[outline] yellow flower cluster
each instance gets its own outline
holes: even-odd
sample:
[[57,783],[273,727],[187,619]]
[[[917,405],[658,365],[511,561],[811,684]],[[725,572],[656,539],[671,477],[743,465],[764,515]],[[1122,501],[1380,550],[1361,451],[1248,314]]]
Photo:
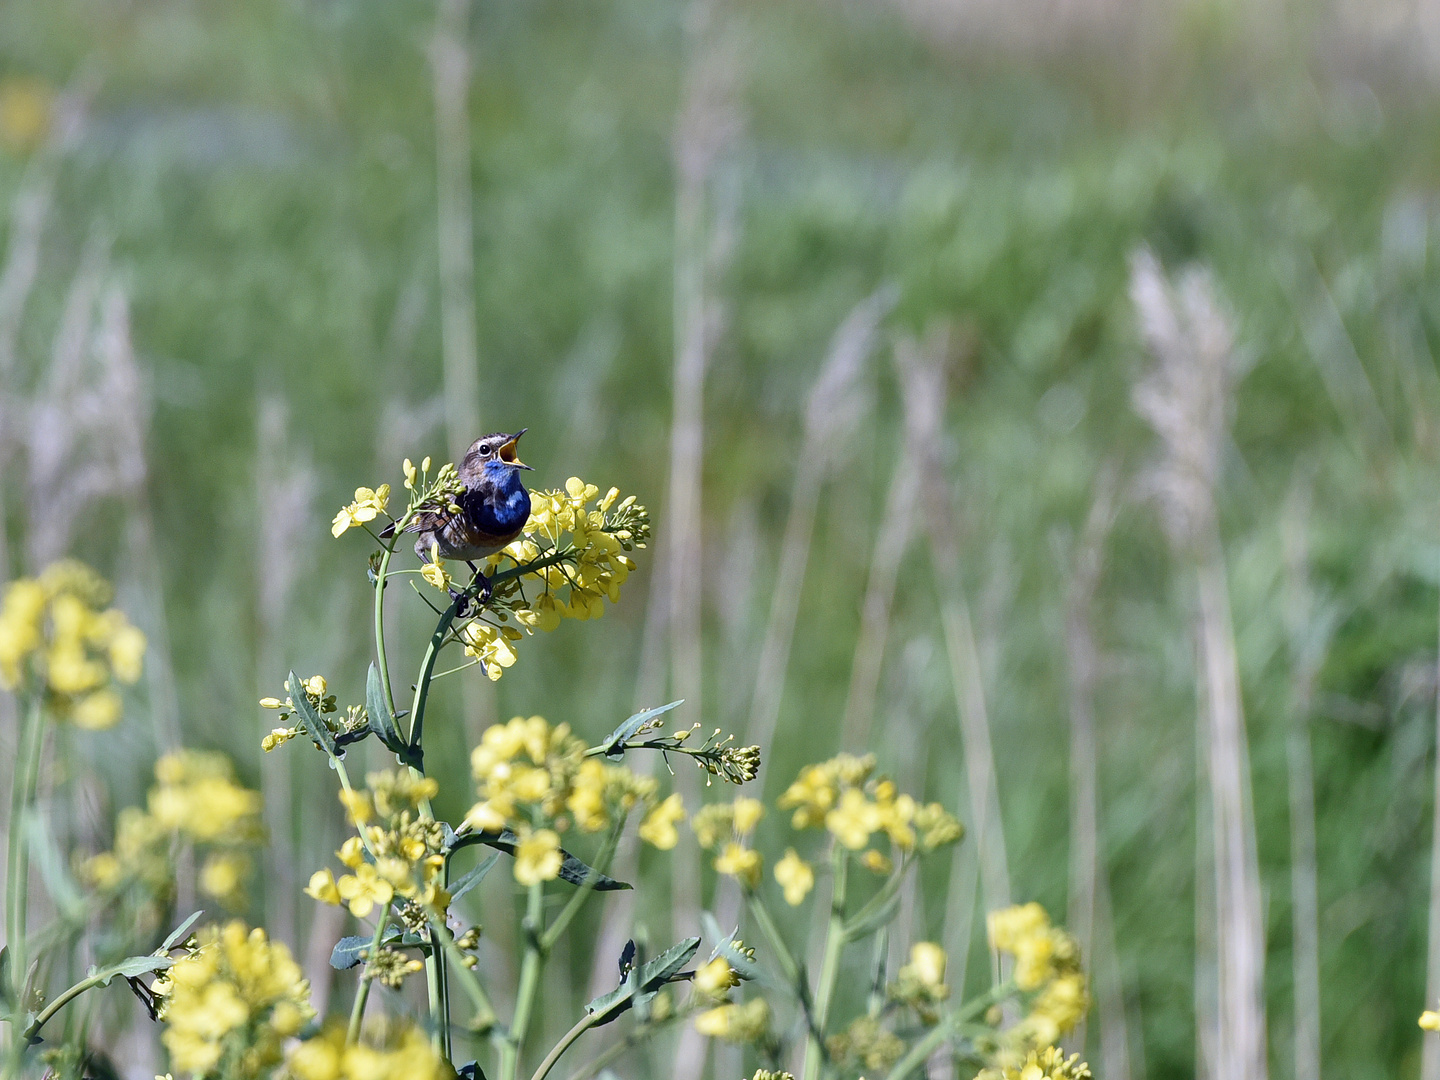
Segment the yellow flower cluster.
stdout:
[[[433,778],[417,777],[406,768],[367,774],[367,790],[341,792],[341,800],[361,835],[349,837],[336,853],[340,862],[351,872],[336,879],[330,869],[317,870],[304,891],[316,900],[336,905],[344,903],[355,917],[365,919],[377,907],[384,909],[397,897],[421,908],[447,909],[451,898],[438,881],[443,865],[444,827],[418,813],[421,805],[438,794],[438,784]],[[417,920],[423,919],[424,911],[416,913]]]
[[166,1027],[162,1037],[176,1070],[203,1074],[222,1066],[225,1076],[243,1078],[266,1076],[283,1058],[282,1041],[295,1035],[313,1014],[309,1001],[309,986],[285,945],[270,942],[262,929],[247,930],[241,922],[235,920],[224,927],[201,930],[195,950],[156,979],[154,987]]
[[112,727],[120,718],[122,705],[111,681],[132,684],[139,680],[146,643],[144,635],[117,609],[110,607],[111,591],[107,583],[81,562],[63,561],[52,564],[36,578],[20,578],[7,585],[0,607],[0,685],[12,691],[27,682],[46,695],[53,714],[87,730]]
[[202,891],[235,908],[243,903],[243,883],[250,870],[249,859],[235,849],[260,842],[265,834],[260,820],[261,796],[237,783],[229,761],[223,754],[186,750],[162,756],[153,768],[156,782],[148,794],[148,809],[126,808],[118,814],[114,850],[95,855],[84,864],[84,876],[104,891],[115,891],[138,880],[156,894],[168,892],[174,878],[170,852],[176,840],[209,846],[213,849],[201,869],[198,881]]
[[1061,928],[1052,926],[1047,914],[1038,903],[1031,902],[991,913],[987,919],[991,947],[1014,958],[1013,981],[1019,989],[1033,995],[1029,1001],[1029,1013],[1006,1033],[1012,1046],[1043,1047],[1053,1043],[1081,1019],[1088,1007],[1085,978],[1081,970],[1078,946],[1074,938]]
[[850,1023],[844,1032],[829,1037],[826,1041],[826,1049],[831,1058],[845,1065],[873,1070],[882,1073],[887,1072],[904,1054],[906,1046],[903,1040],[882,1025],[878,1019],[862,1015]]
[[696,1031],[702,1035],[738,1043],[754,1043],[763,1040],[769,1032],[769,1008],[765,999],[756,997],[745,1003],[726,1003],[697,1014],[694,1021]]
[[420,1028],[407,1024],[382,1039],[381,1045],[347,1044],[344,1025],[329,1025],[320,1034],[305,1041],[295,1048],[287,1061],[287,1073],[296,1080],[439,1080],[452,1074],[431,1047],[429,1040]]
[[813,868],[797,854],[793,848],[787,848],[786,854],[776,865],[773,872],[776,882],[781,886],[786,902],[792,907],[800,905],[814,888],[815,878]]
[[[797,829],[824,827],[845,847],[856,852],[866,847],[876,833],[883,832],[902,852],[927,852],[959,840],[964,832],[958,821],[937,803],[920,805],[911,796],[899,793],[890,780],[870,780],[876,763],[873,754],[862,757],[842,754],[829,761],[806,767],[778,800],[780,808],[793,810],[792,825]],[[886,872],[887,861],[881,852],[866,858],[865,862],[872,868]]]
[[674,796],[655,806],[657,781],[637,775],[627,767],[585,757],[586,745],[564,723],[554,726],[535,715],[491,726],[472,753],[471,762],[479,799],[465,818],[470,827],[493,833],[510,826],[519,834],[514,871],[516,879],[526,885],[558,877],[562,859],[557,831],[539,825],[548,821],[563,829],[572,821],[583,832],[597,832],[622,819],[639,806],[650,810],[642,824],[642,835],[651,842],[669,840],[677,817],[683,817],[683,807]]
[[709,851],[724,841],[724,846],[713,864],[717,872],[737,879],[748,888],[754,889],[759,883],[763,866],[763,857],[748,845],[749,836],[763,815],[764,807],[757,799],[738,796],[733,802],[708,804],[696,812],[690,824],[701,846]]
[[[553,562],[500,583],[488,606],[498,623],[479,618],[464,624],[456,631],[466,654],[480,660],[489,679],[496,680],[517,660],[515,645],[527,632],[556,630],[563,619],[593,619],[603,616],[605,599],[618,603],[620,589],[635,565],[625,552],[644,547],[649,538],[648,512],[630,496],[622,500],[614,487],[601,498],[598,487],[571,477],[564,489],[531,492],[531,513],[520,538],[485,561],[484,571],[493,576],[505,558],[520,566],[551,558]],[[531,597],[529,592],[538,578],[542,591]]]
[[923,941],[912,944],[909,963],[899,969],[896,983],[889,988],[892,999],[914,1006],[928,1022],[933,1015],[932,1007],[949,998],[950,988],[945,983],[947,956],[944,949],[936,943]]
[[357,488],[352,502],[338,511],[332,523],[332,535],[337,538],[350,528],[362,526],[371,521],[386,510],[390,494],[390,485],[382,484],[377,490],[364,487]]
[[1427,1010],[1421,1013],[1418,1023],[1421,1028],[1428,1031],[1440,1031],[1440,1013],[1433,1010]]
[[1092,1074],[1088,1066],[1079,1060],[1079,1054],[1072,1054],[1067,1058],[1062,1050],[1052,1045],[1042,1050],[1029,1052],[1022,1061],[1015,1065],[984,1069],[977,1075],[976,1080],[1091,1080]]

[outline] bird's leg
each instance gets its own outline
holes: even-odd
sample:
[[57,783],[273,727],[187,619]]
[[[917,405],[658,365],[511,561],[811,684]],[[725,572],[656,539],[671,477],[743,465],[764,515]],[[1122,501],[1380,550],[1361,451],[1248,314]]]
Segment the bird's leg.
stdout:
[[474,580],[478,580],[480,584],[479,602],[482,607],[488,603],[493,593],[492,584],[486,575],[482,573],[473,561],[466,560],[466,564],[472,571]]

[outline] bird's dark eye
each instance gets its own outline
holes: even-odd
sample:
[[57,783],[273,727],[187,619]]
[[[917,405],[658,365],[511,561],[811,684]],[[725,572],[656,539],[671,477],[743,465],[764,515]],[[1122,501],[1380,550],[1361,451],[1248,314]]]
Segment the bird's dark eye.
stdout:
[[479,453],[483,456],[488,456],[491,452],[491,447],[487,444],[482,444],[479,448]]

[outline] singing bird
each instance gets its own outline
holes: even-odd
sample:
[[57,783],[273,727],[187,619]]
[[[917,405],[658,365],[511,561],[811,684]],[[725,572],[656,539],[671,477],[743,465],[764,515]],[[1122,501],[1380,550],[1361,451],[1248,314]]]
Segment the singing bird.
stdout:
[[[490,584],[473,561],[502,550],[519,536],[532,508],[528,492],[520,477],[520,471],[532,469],[518,459],[516,445],[527,429],[514,433],[493,433],[473,441],[456,470],[465,491],[455,499],[461,513],[420,513],[404,530],[420,534],[413,548],[423,563],[430,561],[434,551],[442,558],[465,561],[481,582],[481,602],[489,598]],[[393,525],[380,534],[387,538],[393,534]]]

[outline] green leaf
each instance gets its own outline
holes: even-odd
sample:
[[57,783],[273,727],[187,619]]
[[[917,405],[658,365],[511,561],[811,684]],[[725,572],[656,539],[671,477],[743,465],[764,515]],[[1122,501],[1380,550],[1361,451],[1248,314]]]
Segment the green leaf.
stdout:
[[586,1013],[596,1018],[595,1026],[602,1026],[613,1021],[636,1004],[637,996],[647,1001],[675,976],[696,953],[700,943],[700,937],[691,937],[673,946],[630,973],[618,989],[594,999],[586,1007]]
[[499,859],[500,855],[498,851],[483,860],[463,876],[455,881],[449,888],[452,903],[476,887]]
[[[597,891],[631,890],[632,885],[617,880],[595,870],[587,864],[562,848],[562,863],[559,873],[561,879],[575,885],[585,885],[592,875],[596,875],[595,882],[591,887]],[[460,837],[447,831],[447,850],[451,851],[478,844],[489,846],[514,857],[519,838],[512,830],[507,828],[500,833],[468,833]]]
[[203,909],[194,912],[174,929],[165,939],[156,953],[167,953],[179,943],[184,940],[193,925],[203,915]]
[[634,714],[624,721],[601,742],[606,757],[616,761],[624,757],[623,745],[643,726],[655,717],[674,709],[683,703],[683,698],[659,707],[648,709]]
[[375,665],[371,663],[367,676],[366,705],[370,728],[387,748],[397,756],[402,763],[420,770],[422,759],[419,750],[411,748],[400,734],[395,719],[390,712],[379,673]]
[[335,758],[343,757],[343,753],[337,745],[332,734],[310,702],[303,683],[293,670],[289,674],[286,686],[297,715],[306,731],[315,743],[329,755]]
[[130,957],[108,968],[96,972],[90,977],[98,979],[97,986],[107,986],[115,977],[133,978],[147,973],[158,972],[172,967],[177,961],[169,956],[158,956],[152,955]]

